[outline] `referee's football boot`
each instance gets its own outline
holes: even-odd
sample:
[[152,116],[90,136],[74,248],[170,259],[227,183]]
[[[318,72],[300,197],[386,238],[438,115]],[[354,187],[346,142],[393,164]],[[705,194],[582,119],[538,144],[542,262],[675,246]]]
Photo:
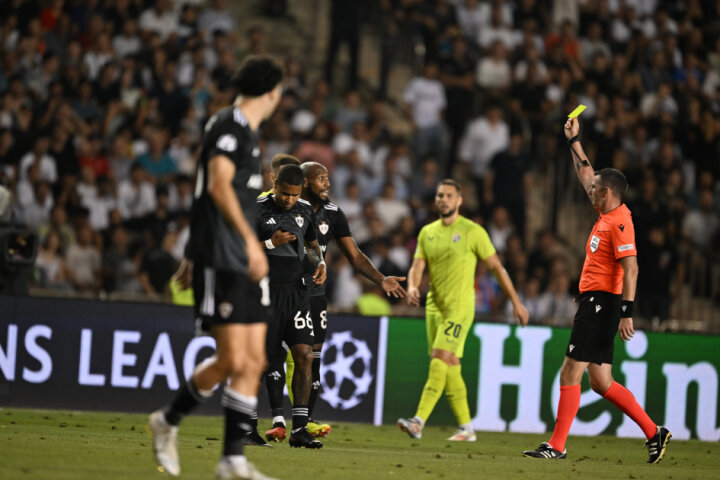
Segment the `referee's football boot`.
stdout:
[[407,419],[401,418],[397,420],[397,426],[411,437],[417,439],[421,439],[422,435],[423,425],[419,421],[414,418]]
[[243,460],[233,461],[226,457],[222,457],[215,469],[215,475],[217,479],[224,480],[277,480],[261,473],[255,468],[253,464],[249,462],[243,456]]
[[662,426],[658,426],[657,433],[655,436],[645,442],[645,446],[648,448],[649,456],[647,463],[654,464],[658,463],[663,457],[667,446],[672,436],[671,432],[666,428]]
[[172,476],[178,476],[180,473],[179,461],[176,444],[178,426],[173,426],[168,423],[162,410],[159,410],[152,413],[149,418],[148,426],[152,436],[154,454],[157,462],[164,471]]
[[301,447],[313,449],[321,449],[324,444],[314,438],[308,431],[306,427],[302,427],[292,431],[290,436],[289,441],[290,446],[296,448]]
[[243,445],[250,446],[256,446],[272,448],[272,446],[261,437],[256,428],[252,430],[252,431],[248,432],[242,437],[241,442]]
[[555,449],[548,443],[544,441],[537,449],[533,450],[524,451],[523,456],[527,457],[549,459],[566,459],[566,450],[561,452]]
[[281,422],[275,422],[270,429],[265,432],[266,439],[270,442],[284,442],[287,436],[287,432],[286,425]]
[[308,432],[315,438],[320,437],[325,437],[329,434],[332,429],[329,424],[324,424],[316,422],[312,419],[308,419],[307,428]]

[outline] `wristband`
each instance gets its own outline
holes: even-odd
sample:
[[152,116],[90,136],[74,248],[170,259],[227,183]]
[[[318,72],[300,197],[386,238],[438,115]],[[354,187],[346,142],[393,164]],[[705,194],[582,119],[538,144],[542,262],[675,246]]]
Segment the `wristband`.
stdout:
[[568,145],[571,145],[579,141],[579,135],[577,135],[567,140]]
[[275,248],[275,246],[272,241],[271,239],[268,239],[264,242],[267,249],[270,250]]
[[317,265],[317,267],[324,266],[326,266],[326,261],[325,263],[324,259],[320,261]]
[[621,303],[621,308],[620,306],[621,314],[621,318],[631,318],[633,314],[634,301],[628,300],[623,300]]

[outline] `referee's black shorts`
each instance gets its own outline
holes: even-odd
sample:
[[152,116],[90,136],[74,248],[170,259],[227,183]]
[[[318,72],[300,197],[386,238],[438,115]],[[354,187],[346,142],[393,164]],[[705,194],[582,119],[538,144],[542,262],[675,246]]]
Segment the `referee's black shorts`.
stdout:
[[209,333],[211,325],[238,323],[242,324],[269,323],[271,312],[268,279],[262,281],[265,293],[259,284],[249,279],[246,274],[221,270],[196,264],[193,268],[192,284],[195,304],[196,330],[200,333]]
[[314,345],[313,322],[310,313],[310,299],[308,289],[300,283],[282,284],[271,282],[271,300],[273,307],[272,318],[268,326],[266,341],[266,347],[268,359],[275,357],[285,357],[286,352],[283,346],[283,341],[290,347],[299,344]]
[[578,309],[575,315],[570,338],[566,352],[566,356],[578,361],[600,364],[607,363],[612,365],[614,352],[614,339],[619,327],[620,315],[621,295],[600,291],[590,291],[582,294],[577,298]]

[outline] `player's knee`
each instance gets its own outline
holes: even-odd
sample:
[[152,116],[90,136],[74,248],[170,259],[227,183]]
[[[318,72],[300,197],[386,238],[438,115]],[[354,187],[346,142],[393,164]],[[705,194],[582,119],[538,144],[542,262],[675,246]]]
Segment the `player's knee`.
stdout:
[[218,357],[218,367],[222,369],[227,377],[232,377],[237,375],[243,373],[247,366],[247,359],[242,356],[239,355],[235,356]]
[[612,382],[604,378],[599,378],[601,379],[590,377],[589,382],[591,389],[595,392],[602,396],[606,393],[610,386]]
[[309,350],[303,350],[298,352],[294,355],[295,365],[296,363],[296,368],[303,369],[309,368],[312,364],[314,356],[312,350],[308,349]]

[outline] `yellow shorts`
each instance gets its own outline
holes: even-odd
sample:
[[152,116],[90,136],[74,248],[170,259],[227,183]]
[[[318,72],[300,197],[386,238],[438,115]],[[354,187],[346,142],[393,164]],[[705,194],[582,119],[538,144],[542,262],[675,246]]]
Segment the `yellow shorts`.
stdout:
[[474,319],[474,312],[471,308],[467,314],[454,313],[444,313],[434,308],[426,309],[426,322],[429,353],[434,349],[440,349],[454,353],[457,357],[462,358],[466,339]]

